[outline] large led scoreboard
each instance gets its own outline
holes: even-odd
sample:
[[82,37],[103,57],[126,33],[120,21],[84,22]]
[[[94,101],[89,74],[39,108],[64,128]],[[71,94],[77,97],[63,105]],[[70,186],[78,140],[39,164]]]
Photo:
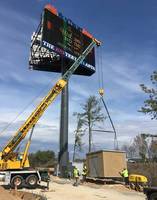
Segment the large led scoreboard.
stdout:
[[[62,65],[64,64],[65,67],[69,68],[71,65],[79,56],[89,45],[92,41],[92,35],[85,30],[81,28],[65,17],[49,4],[45,6],[44,11],[42,16],[41,31],[41,36],[40,45],[49,52],[49,54],[55,53],[57,59],[51,59],[51,55],[48,60],[45,55],[41,61],[42,62],[30,62],[30,65],[32,65],[32,68],[36,70],[50,71],[57,72],[61,72]],[[93,74],[95,71],[95,54],[94,48],[80,65],[74,74],[86,75],[88,76]]]

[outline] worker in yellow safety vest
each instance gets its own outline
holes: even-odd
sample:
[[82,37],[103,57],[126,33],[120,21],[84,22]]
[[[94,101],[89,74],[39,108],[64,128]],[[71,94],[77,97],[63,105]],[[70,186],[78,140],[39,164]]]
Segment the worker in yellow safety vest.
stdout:
[[82,182],[84,183],[86,180],[87,174],[88,172],[86,164],[83,165],[82,176]]
[[125,184],[126,186],[129,185],[129,174],[127,169],[125,167],[120,174],[121,174],[121,175],[124,179]]
[[80,173],[79,175],[79,169],[75,166],[74,165],[73,174],[75,181],[73,185],[76,186],[78,186],[79,181],[79,177]]

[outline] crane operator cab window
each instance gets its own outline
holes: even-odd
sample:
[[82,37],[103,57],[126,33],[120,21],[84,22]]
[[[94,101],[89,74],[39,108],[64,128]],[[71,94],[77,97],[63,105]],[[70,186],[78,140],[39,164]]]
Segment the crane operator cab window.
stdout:
[[18,160],[22,161],[23,157],[23,155],[22,154],[18,154]]

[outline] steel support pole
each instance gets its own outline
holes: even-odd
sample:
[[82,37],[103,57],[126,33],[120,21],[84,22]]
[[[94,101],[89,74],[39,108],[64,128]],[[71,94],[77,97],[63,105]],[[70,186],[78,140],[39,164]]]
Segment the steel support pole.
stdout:
[[[65,88],[63,90],[61,96],[61,106],[60,123],[60,143],[59,160],[59,169],[61,177],[67,177],[67,174],[69,162],[68,142],[68,125],[69,107],[69,98],[68,83]],[[62,71],[62,76],[65,73],[66,69],[63,62]]]

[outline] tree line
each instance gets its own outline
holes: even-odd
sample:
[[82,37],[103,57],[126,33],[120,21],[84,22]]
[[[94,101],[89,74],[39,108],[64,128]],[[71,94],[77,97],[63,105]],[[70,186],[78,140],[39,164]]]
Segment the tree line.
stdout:
[[55,154],[54,152],[49,150],[45,151],[40,151],[39,149],[39,151],[32,153],[29,154],[29,158],[30,166],[34,168],[37,167],[53,167],[56,162]]
[[140,161],[144,162],[155,161],[156,163],[157,159],[157,140],[155,139],[145,137],[144,134],[140,134],[136,136],[131,144],[126,144],[121,147],[121,151],[122,150],[126,151],[127,155],[128,158],[133,159],[140,159]]

